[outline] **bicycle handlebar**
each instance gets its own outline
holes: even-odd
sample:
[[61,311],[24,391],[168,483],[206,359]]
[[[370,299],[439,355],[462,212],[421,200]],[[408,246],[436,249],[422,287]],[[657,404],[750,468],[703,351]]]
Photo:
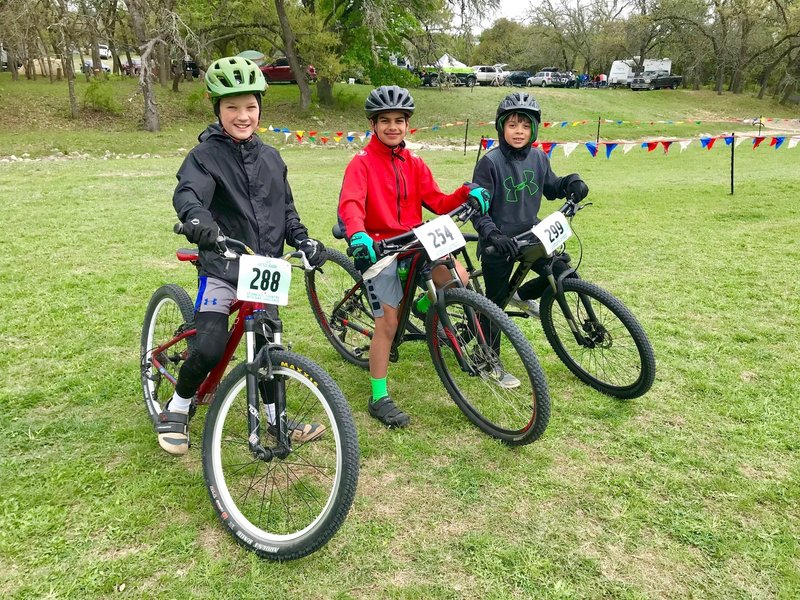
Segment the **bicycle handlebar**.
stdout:
[[[413,230],[392,237],[381,240],[375,242],[375,249],[376,257],[379,259],[391,253],[396,253],[403,250],[407,244],[417,241]],[[463,223],[474,215],[476,211],[468,203],[464,203],[445,214]],[[352,247],[347,247],[347,255],[352,257]]]
[[[244,243],[234,238],[231,238],[223,235],[219,235],[216,240],[217,248],[215,251],[226,260],[235,260],[242,254],[256,255],[256,253]],[[310,271],[316,268],[310,265],[304,252],[299,250],[296,250],[285,254],[281,257],[284,261],[290,258],[301,258],[303,270]],[[173,226],[173,233],[178,234],[183,234],[183,224],[179,222]]]
[[[581,200],[576,200],[573,195],[566,199],[564,203],[558,210],[568,218],[572,218],[577,212],[591,205],[593,203],[581,204]],[[529,230],[512,237],[520,249],[541,243],[537,238],[530,239],[532,232]],[[495,246],[488,245],[483,248],[483,253],[488,256],[497,254]]]

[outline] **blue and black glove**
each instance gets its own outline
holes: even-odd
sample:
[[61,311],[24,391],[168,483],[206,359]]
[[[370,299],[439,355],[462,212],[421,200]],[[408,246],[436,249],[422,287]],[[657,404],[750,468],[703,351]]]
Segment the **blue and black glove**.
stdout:
[[491,197],[490,193],[484,188],[475,183],[465,183],[464,185],[470,190],[468,199],[468,203],[471,207],[482,215],[485,215],[489,209]]
[[587,185],[578,174],[571,174],[566,176],[562,180],[562,189],[565,197],[574,201],[575,202],[579,202],[588,196],[589,190]]
[[349,243],[356,268],[363,274],[371,266],[378,260],[374,248],[374,240],[363,230],[352,235]]
[[189,242],[196,244],[202,250],[214,250],[217,246],[216,241],[220,233],[218,225],[212,220],[202,220],[198,218],[193,218],[183,223],[181,231],[185,236]]

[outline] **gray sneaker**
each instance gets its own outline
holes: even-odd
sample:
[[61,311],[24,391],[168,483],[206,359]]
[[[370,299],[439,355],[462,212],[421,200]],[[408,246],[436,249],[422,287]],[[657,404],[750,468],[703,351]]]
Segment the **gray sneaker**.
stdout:
[[508,372],[504,371],[502,367],[498,365],[488,372],[488,379],[503,389],[513,389],[519,387],[521,384],[520,380]]
[[508,304],[519,309],[532,317],[538,318],[540,317],[539,304],[536,300],[522,300],[516,291],[513,296],[509,299]]

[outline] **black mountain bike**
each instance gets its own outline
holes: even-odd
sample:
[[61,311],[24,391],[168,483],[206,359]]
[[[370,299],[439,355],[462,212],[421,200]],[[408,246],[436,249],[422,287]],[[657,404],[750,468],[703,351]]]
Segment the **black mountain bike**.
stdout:
[[[463,286],[457,274],[453,255],[426,250],[422,241],[427,236],[444,247],[450,235],[458,237],[461,233],[451,217],[457,217],[462,223],[472,215],[472,209],[465,205],[408,233],[377,242],[375,248],[380,259],[373,267],[375,274],[395,259],[410,264],[399,309],[399,323],[389,359],[395,363],[399,358],[398,348],[404,341],[425,339],[436,371],[449,394],[468,419],[485,433],[510,445],[525,445],[541,437],[549,421],[550,401],[544,375],[532,348],[516,324],[501,310],[485,297]],[[369,354],[374,322],[365,285],[352,260],[338,250],[328,249],[328,260],[322,268],[305,273],[307,293],[314,314],[327,339],[346,360],[364,369],[368,368]],[[411,308],[419,285],[433,301],[423,323],[411,318]],[[432,280],[432,269],[439,265],[446,265],[453,279],[443,288],[437,289]],[[341,239],[343,233],[334,228],[334,236]]]
[[[597,285],[581,279],[563,251],[563,243],[573,235],[570,223],[577,212],[590,205],[568,199],[560,209],[531,230],[514,237],[520,249],[517,259],[519,264],[511,276],[508,296],[499,304],[512,317],[529,318],[528,314],[508,306],[510,298],[522,284],[536,260],[547,259],[545,272],[550,284],[540,299],[540,318],[545,335],[559,358],[580,380],[601,392],[620,399],[633,399],[646,393],[653,384],[656,370],[654,352],[646,333],[633,314],[619,299]],[[460,257],[470,275],[470,287],[483,295],[485,288],[481,268],[474,266],[466,249],[461,249]],[[557,280],[553,275],[553,266],[558,260],[568,267]],[[486,249],[487,255],[494,252],[490,245]],[[477,242],[477,235],[469,238]]]

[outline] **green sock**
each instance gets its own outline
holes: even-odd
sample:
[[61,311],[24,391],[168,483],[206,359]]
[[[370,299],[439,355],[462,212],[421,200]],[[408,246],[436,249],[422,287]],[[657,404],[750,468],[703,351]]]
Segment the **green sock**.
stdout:
[[426,314],[431,304],[430,298],[425,293],[416,303],[416,307],[421,314]]
[[371,378],[372,392],[372,398],[371,402],[374,402],[388,395],[387,384],[387,378],[385,377],[379,379]]

